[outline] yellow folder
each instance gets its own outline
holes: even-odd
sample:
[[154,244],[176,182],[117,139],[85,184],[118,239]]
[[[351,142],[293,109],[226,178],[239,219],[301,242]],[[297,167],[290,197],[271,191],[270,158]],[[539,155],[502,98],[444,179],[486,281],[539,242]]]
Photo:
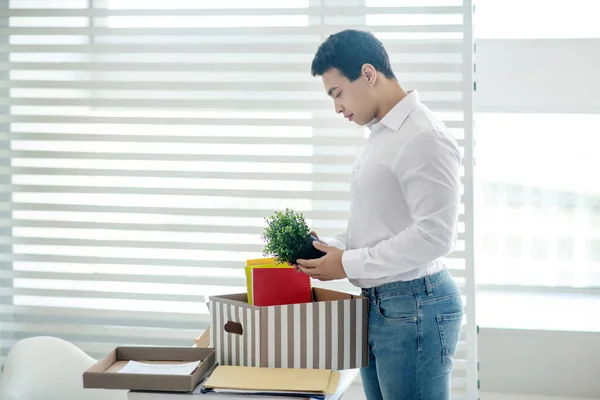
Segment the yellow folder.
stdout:
[[273,264],[277,264],[275,258],[258,258],[256,259],[252,259],[246,260],[246,266],[266,265]]
[[219,365],[207,380],[203,387],[216,390],[220,389],[236,391],[261,391],[277,393],[284,393],[295,392],[321,394],[331,394],[335,393],[339,384],[340,373],[329,370],[281,368],[266,368],[235,366],[225,366]]

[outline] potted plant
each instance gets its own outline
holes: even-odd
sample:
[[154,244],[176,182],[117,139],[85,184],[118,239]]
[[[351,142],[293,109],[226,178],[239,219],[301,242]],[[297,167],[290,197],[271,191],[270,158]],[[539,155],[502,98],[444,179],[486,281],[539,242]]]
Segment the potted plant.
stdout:
[[285,212],[277,211],[272,216],[265,218],[267,225],[261,237],[265,243],[264,252],[265,256],[270,255],[274,257],[277,262],[295,264],[298,259],[313,259],[322,257],[326,254],[313,246],[313,242],[317,240],[315,236],[311,234],[302,214],[288,208]]

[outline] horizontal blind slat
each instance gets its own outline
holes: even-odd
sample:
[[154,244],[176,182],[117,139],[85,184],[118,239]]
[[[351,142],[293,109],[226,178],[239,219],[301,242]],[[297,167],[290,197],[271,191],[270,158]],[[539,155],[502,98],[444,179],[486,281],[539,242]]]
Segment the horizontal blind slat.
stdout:
[[[188,294],[168,293],[137,293],[81,290],[45,289],[35,288],[36,289],[27,288],[2,288],[0,294],[7,296],[22,296],[48,298],[48,303],[54,299],[58,298],[85,299],[105,299],[128,300],[171,302],[184,302],[196,304],[204,303],[206,295],[216,295],[218,292],[214,290],[207,290],[203,292],[198,291],[195,295]],[[238,293],[243,292],[243,286],[234,292]],[[218,294],[227,294],[222,292]]]
[[[279,137],[267,136],[223,136],[219,135],[211,136],[179,136],[153,135],[111,134],[107,127],[107,134],[75,133],[42,133],[24,132],[0,133],[0,139],[10,140],[43,141],[79,141],[84,142],[88,141],[149,143],[218,144],[252,144],[267,145],[271,144],[292,145],[329,146],[346,146],[355,147],[365,145],[366,137],[354,136],[319,136],[303,137],[283,136]],[[350,128],[348,132],[354,132]]]
[[132,28],[80,27],[20,27],[0,28],[0,35],[84,35],[107,36],[142,36],[146,35],[157,36],[193,36],[204,35],[221,36],[274,35],[327,35],[337,32],[343,28],[368,30],[374,33],[417,33],[421,32],[434,33],[462,33],[465,27],[457,24],[419,25],[404,26],[400,25],[384,25],[370,26],[363,24],[332,24],[328,25],[313,25],[297,27],[293,26],[289,27],[271,26],[224,28],[203,27],[193,28],[165,28],[161,27],[151,28]]
[[349,200],[349,194],[343,191],[320,191],[314,190],[308,191],[274,190],[245,190],[223,189],[203,189],[161,188],[133,187],[73,186],[27,185],[0,185],[0,193],[19,192],[48,193],[80,193],[125,194],[171,195],[188,196],[209,196],[243,198],[264,198],[322,200]]
[[[266,63],[252,62],[229,63],[217,62],[192,62],[184,63],[162,62],[147,63],[135,62],[120,62],[82,61],[80,62],[63,62],[59,63],[41,62],[16,62],[0,63],[0,69],[24,71],[62,71],[105,72],[145,71],[158,72],[195,72],[199,73],[206,72],[236,72],[241,73],[250,72],[267,73],[271,72],[276,73],[286,72],[293,73],[308,73],[306,62]],[[461,73],[463,68],[461,63],[452,62],[426,63],[408,62],[394,63],[405,73],[417,72],[422,73]]]
[[[207,136],[198,136],[194,137],[186,136],[132,135],[124,134],[120,135],[104,134],[76,134],[70,133],[66,134],[54,133],[24,133],[14,132],[9,134],[0,133],[0,140],[25,141],[37,141],[41,142],[48,141],[91,142],[124,142],[147,143],[220,144],[232,144],[237,145],[248,144],[271,145],[302,145],[317,148],[321,146],[326,147],[358,147],[366,144],[366,138],[357,136],[349,136],[345,137],[335,136],[291,137],[279,137]],[[457,139],[458,146],[464,146],[465,142],[463,139]]]
[[[205,125],[248,126],[275,126],[308,127],[318,126],[322,128],[348,128],[348,122],[339,117],[335,118],[329,117],[325,118],[313,117],[308,114],[304,114],[304,110],[299,110],[299,116],[285,116],[269,118],[253,118],[249,117],[243,118],[194,118],[154,117],[150,116],[144,117],[110,116],[50,115],[24,115],[14,114],[10,115],[0,114],[0,122],[13,123],[34,123],[67,124],[71,123],[84,124],[122,124],[127,125],[131,124],[154,125],[196,125],[201,124]],[[231,109],[231,103],[226,110]]]
[[[216,225],[196,225],[172,224],[168,223],[162,224],[152,224],[146,223],[142,224],[130,223],[112,223],[91,221],[83,221],[57,220],[12,219],[8,221],[0,220],[0,227],[23,228],[46,228],[69,229],[87,229],[131,231],[166,232],[180,233],[184,232],[193,233],[213,233],[254,235],[258,237],[263,233],[264,227],[260,226]],[[343,229],[329,229],[320,227],[317,220],[313,225],[313,229],[318,230],[320,236],[325,237],[330,237],[340,233]],[[462,239],[462,234],[459,234],[459,239]],[[346,221],[342,219],[338,221]]]
[[[0,113],[0,122],[17,123],[82,124],[114,124],[133,125],[137,124],[144,125],[172,125],[176,126],[185,125],[243,126],[292,127],[310,127],[317,126],[321,128],[348,128],[348,122],[340,118],[306,117],[304,114],[296,118],[289,117],[259,118],[205,118],[131,117],[97,116],[57,115],[8,115]],[[446,125],[450,128],[462,128],[462,121],[446,121]]]
[[[231,54],[241,53],[246,54],[250,53],[269,54],[291,54],[314,53],[319,44],[319,40],[312,40],[308,43],[294,43],[294,45],[269,42],[265,40],[254,44],[218,43],[201,43],[184,45],[180,44],[166,45],[156,44],[152,45],[146,44],[135,45],[129,44],[49,44],[45,45],[25,44],[0,45],[0,51],[10,52],[14,54],[23,53],[61,53],[104,54],[134,54],[145,53],[156,54],[171,53],[200,54],[205,53],[218,54],[222,53]],[[461,54],[462,50],[461,44],[452,42],[414,43],[408,42],[389,42],[386,46],[387,53],[414,53],[419,54],[423,53],[442,54]]]
[[120,8],[116,9],[90,8],[71,9],[67,8],[49,8],[13,9],[6,11],[0,11],[0,16],[23,17],[95,17],[132,16],[136,17],[151,16],[169,17],[176,16],[230,16],[234,15],[247,16],[278,16],[297,15],[320,16],[363,16],[369,14],[397,14],[402,15],[425,14],[462,14],[464,9],[460,6],[436,6],[414,7],[403,6],[395,7],[369,7],[345,5],[344,7],[327,6],[254,8],[212,8],[160,8],[152,9],[130,8],[132,9]]
[[245,287],[245,277],[225,277],[197,276],[190,275],[182,276],[171,275],[127,274],[87,273],[58,272],[28,271],[14,270],[16,271],[0,271],[0,278],[6,279],[15,278],[24,279],[47,280],[51,284],[52,280],[91,281],[146,283],[170,284],[185,285],[201,285],[230,286]]
[[23,323],[15,322],[3,322],[3,329],[7,332],[25,332],[40,335],[48,335],[55,336],[65,334],[88,336],[101,336],[107,339],[124,337],[144,339],[145,338],[170,339],[188,341],[193,344],[193,339],[198,332],[195,330],[183,330],[164,328],[154,328],[150,329],[144,328],[133,328],[114,326],[109,326],[105,327],[97,326],[92,329],[84,325],[48,324]]
[[204,268],[214,268],[239,269],[241,261],[226,261],[167,258],[169,259],[151,258],[126,258],[122,257],[76,256],[48,254],[6,254],[0,253],[0,261],[15,262],[48,262],[59,263],[92,264],[107,265],[111,264],[116,265],[140,265],[164,267],[181,267]]
[[349,173],[290,173],[282,172],[266,173],[244,172],[200,171],[165,171],[143,170],[114,170],[62,168],[30,167],[0,167],[0,174],[22,175],[59,176],[63,175],[70,176],[102,176],[125,177],[150,177],[208,179],[237,180],[264,180],[322,182],[336,182],[347,183],[349,179]]
[[13,236],[12,238],[0,237],[0,244],[9,245],[24,245],[57,246],[122,248],[155,249],[190,250],[225,251],[239,251],[250,252],[260,254],[264,246],[256,244],[226,243],[181,242],[175,241],[170,242],[166,241],[159,241],[145,240],[143,241],[131,240],[86,239],[66,238],[40,237],[23,237]]
[[176,309],[168,312],[135,311],[66,307],[35,306],[15,305],[0,305],[0,314],[8,315],[15,314],[34,316],[39,316],[53,318],[66,318],[81,319],[109,321],[106,325],[122,325],[132,321],[157,321],[165,323],[169,322],[180,323],[210,323],[210,316],[207,314],[178,313]]
[[[175,81],[132,81],[112,80],[108,77],[98,77],[98,79],[90,80],[67,80],[63,81],[20,79],[0,82],[0,87],[20,89],[26,88],[33,89],[78,89],[115,90],[164,91],[233,91],[300,91],[307,92],[312,91],[319,92],[324,90],[321,82],[315,81],[296,82],[292,80],[283,82],[274,82],[270,81],[254,82],[245,81],[233,82],[197,82],[191,81],[187,82]],[[448,91],[461,91],[463,86],[462,81],[425,81],[403,80],[403,85],[408,88],[418,88],[420,93],[425,93],[429,90],[434,90],[439,92]]]
[[191,154],[161,154],[139,153],[117,153],[95,152],[42,151],[22,150],[4,151],[0,150],[0,157],[25,158],[71,159],[92,160],[141,160],[164,161],[202,161],[227,162],[284,163],[305,163],[325,165],[352,165],[354,158],[350,156],[325,155],[321,156],[286,155],[245,155]]
[[[48,204],[43,202],[39,202],[21,203],[17,202],[8,204],[4,203],[0,203],[0,209],[18,211],[62,211],[66,212],[71,211],[75,212],[98,213],[102,212],[109,213],[155,214],[160,215],[195,216],[238,218],[263,218],[269,214],[271,210],[253,208],[239,209],[233,207],[227,208],[201,208],[197,207],[193,208],[177,207],[153,207],[142,205],[129,206],[123,205],[93,205],[71,204],[67,201],[60,204]],[[307,219],[346,219],[348,215],[348,211],[332,210],[324,210],[317,206],[309,210],[298,208]]]
[[[205,109],[235,107],[240,110],[301,110],[316,111],[326,109],[331,106],[330,100],[309,100],[281,99],[265,100],[261,99],[249,100],[232,99],[224,100],[180,100],[168,100],[168,109],[172,110],[183,109]],[[0,107],[4,103],[10,103],[3,105],[36,106],[45,106],[55,108],[67,106],[72,107],[93,107],[111,109],[166,109],[166,104],[164,100],[135,99],[70,99],[56,98],[50,99],[14,98],[9,101],[0,101]],[[460,110],[463,102],[458,101],[434,101],[428,102],[429,106],[437,110],[456,111]]]

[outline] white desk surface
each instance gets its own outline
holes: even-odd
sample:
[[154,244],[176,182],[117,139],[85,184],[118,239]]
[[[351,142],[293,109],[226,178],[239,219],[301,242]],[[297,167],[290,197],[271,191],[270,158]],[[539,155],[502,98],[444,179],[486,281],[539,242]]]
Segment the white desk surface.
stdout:
[[[151,392],[129,391],[128,394],[128,400],[182,400],[188,396],[206,396],[207,399],[213,398],[216,400],[237,399],[241,400],[246,399],[252,399],[257,400],[262,399],[277,400],[277,397],[253,396],[242,396],[240,395],[228,396],[209,394],[203,394],[199,392],[199,387],[191,393],[172,393]],[[339,400],[359,374],[359,369],[348,370],[340,371],[340,381],[338,391],[334,394],[326,396],[325,400]]]

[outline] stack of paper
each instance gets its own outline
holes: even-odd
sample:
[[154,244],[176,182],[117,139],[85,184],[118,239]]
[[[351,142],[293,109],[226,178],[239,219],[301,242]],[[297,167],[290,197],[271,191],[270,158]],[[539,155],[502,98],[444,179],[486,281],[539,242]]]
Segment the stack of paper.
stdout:
[[169,362],[157,363],[159,362],[139,362],[130,360],[124,367],[119,370],[119,373],[138,374],[176,375],[189,375],[193,373],[199,365],[200,361],[191,362],[187,363]]
[[326,395],[335,393],[340,379],[340,374],[331,370],[246,367],[230,366],[218,366],[212,374],[203,385],[204,392],[243,395],[260,395],[317,398],[324,399]]

